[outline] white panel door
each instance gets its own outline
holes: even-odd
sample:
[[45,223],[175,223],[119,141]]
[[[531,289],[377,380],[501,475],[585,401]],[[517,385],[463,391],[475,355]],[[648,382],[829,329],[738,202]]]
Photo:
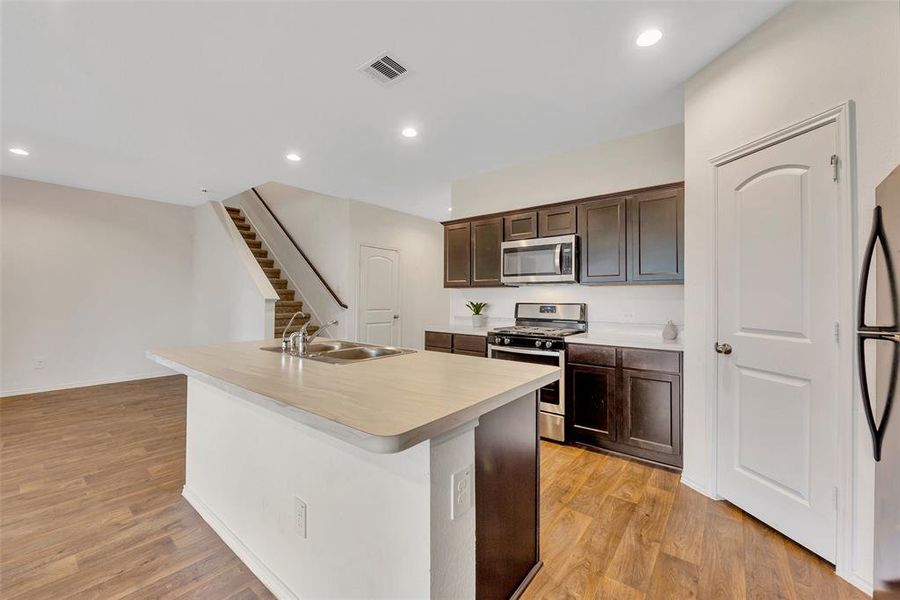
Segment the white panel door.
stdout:
[[398,345],[400,338],[399,289],[399,255],[398,251],[366,246],[360,246],[359,317],[358,340],[363,342],[384,345]]
[[718,341],[732,347],[731,354],[718,354],[718,494],[833,563],[835,559],[836,514],[834,499],[837,471],[836,377],[838,361],[837,320],[837,217],[839,193],[830,162],[836,147],[836,126],[832,123],[717,167],[717,277]]

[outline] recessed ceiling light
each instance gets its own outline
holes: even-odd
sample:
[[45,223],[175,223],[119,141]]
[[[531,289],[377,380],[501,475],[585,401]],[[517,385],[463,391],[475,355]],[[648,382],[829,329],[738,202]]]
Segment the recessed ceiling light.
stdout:
[[411,127],[405,127],[401,132],[401,133],[404,137],[411,138],[417,137],[418,133],[416,129]]
[[295,162],[297,162],[301,160],[301,156],[295,153],[289,153],[285,155],[285,159]]
[[659,42],[662,37],[662,32],[657,29],[650,29],[641,33],[636,40],[636,44],[641,47],[646,47],[651,46]]
[[22,148],[15,147],[13,148],[9,148],[9,152],[16,155],[23,156],[28,156],[30,153],[26,150]]

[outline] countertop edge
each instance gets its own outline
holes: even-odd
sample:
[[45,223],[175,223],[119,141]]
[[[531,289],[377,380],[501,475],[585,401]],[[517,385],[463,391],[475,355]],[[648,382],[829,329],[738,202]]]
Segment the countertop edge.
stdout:
[[384,436],[368,433],[297,407],[291,406],[265,395],[234,384],[159,355],[149,350],[145,353],[147,358],[163,366],[217,388],[266,409],[271,410],[292,420],[355,446],[377,454],[399,453],[426,440],[436,438],[459,427],[467,422],[476,421],[481,416],[526,394],[559,379],[559,373],[551,373],[526,384],[521,385],[471,406],[403,433],[391,436]]

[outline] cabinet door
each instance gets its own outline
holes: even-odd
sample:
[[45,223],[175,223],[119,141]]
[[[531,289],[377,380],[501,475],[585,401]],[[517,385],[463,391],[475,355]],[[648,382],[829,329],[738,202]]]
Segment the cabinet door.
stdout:
[[504,241],[510,241],[536,238],[538,234],[537,211],[504,216]]
[[445,225],[444,234],[444,287],[470,287],[471,267],[470,222]]
[[577,440],[591,443],[614,442],[617,437],[617,427],[616,372],[615,368],[570,364],[567,369],[567,378],[566,383],[570,390],[573,437]]
[[611,198],[587,202],[579,205],[577,221],[581,248],[581,283],[599,283],[622,282],[626,280],[626,197]]
[[[638,448],[658,453],[657,460],[681,466],[681,385],[680,376],[666,373],[622,369],[620,397],[622,404],[622,428],[619,442]],[[666,459],[667,456],[677,458],[677,460]]]
[[548,237],[572,234],[576,233],[576,205],[562,206],[538,210],[538,231],[539,237]]
[[501,286],[501,244],[503,240],[503,220],[500,216],[496,218],[471,222],[471,244],[472,266],[471,285],[475,287],[494,287]]
[[684,281],[684,199],[683,188],[674,188],[635,195],[629,198],[630,241],[629,256],[629,281]]

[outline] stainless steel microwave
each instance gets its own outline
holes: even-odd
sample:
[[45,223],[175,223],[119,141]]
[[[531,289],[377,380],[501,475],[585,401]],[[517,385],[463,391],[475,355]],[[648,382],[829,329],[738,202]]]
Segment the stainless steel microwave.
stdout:
[[577,258],[577,236],[567,235],[516,241],[504,242],[501,246],[502,270],[501,283],[513,285],[539,283],[573,283],[578,281]]

